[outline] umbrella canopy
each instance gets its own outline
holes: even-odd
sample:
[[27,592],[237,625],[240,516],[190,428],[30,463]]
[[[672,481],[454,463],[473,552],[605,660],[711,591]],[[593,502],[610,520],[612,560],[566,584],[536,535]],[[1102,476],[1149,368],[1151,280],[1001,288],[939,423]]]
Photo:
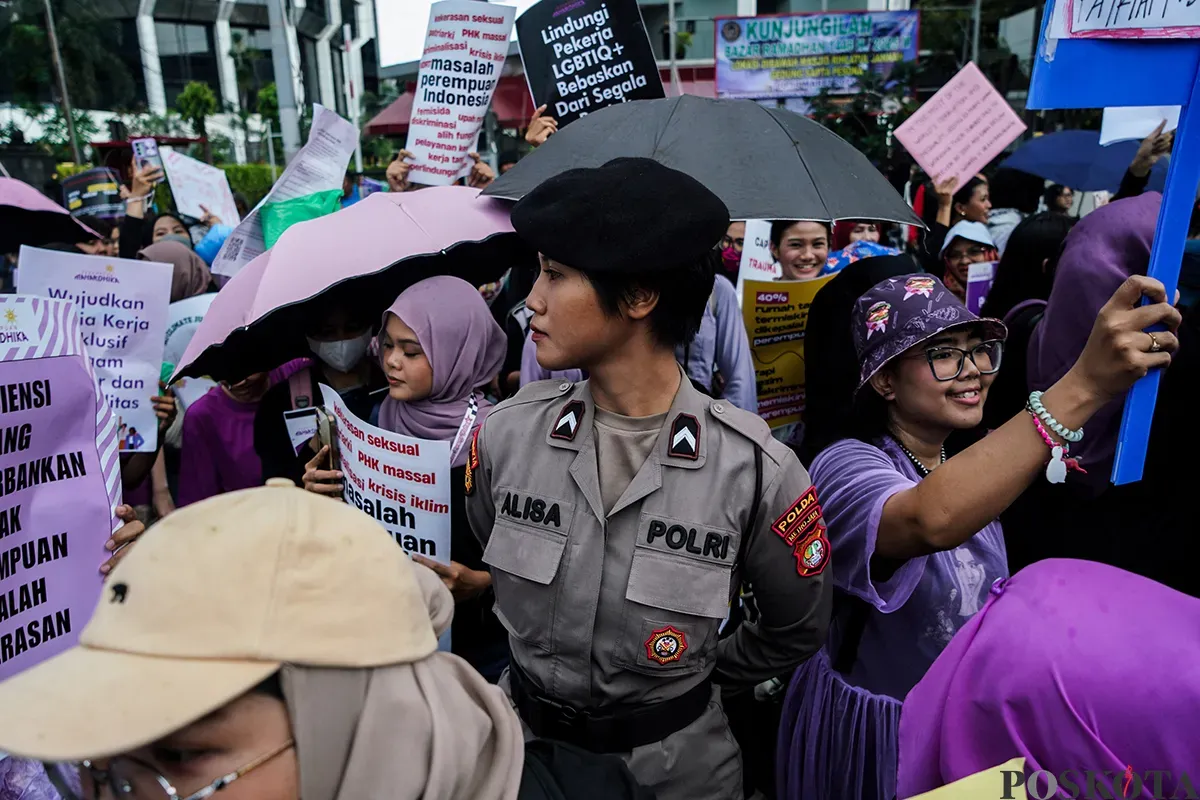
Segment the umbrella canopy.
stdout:
[[436,187],[412,193],[375,193],[347,209],[289,227],[273,248],[252,261],[222,288],[186,350],[173,378],[210,376],[217,380],[237,380],[256,372],[270,370],[294,358],[309,355],[303,329],[313,314],[340,302],[377,320],[407,286],[434,275],[455,275],[477,286],[496,280],[510,267],[535,263],[535,255],[513,232],[506,203],[478,199],[478,190],[461,187]]
[[100,235],[70,215],[66,209],[51,200],[33,187],[17,179],[0,177],[0,253],[16,252],[22,244],[36,246],[57,242],[73,243],[99,239]]
[[786,110],[766,107],[750,101],[714,99],[685,95],[679,97],[625,102],[591,113],[566,127],[484,190],[486,196],[518,200],[549,177],[576,167],[597,167],[617,157],[648,157],[698,179],[724,201],[733,219],[800,219],[832,222],[841,219],[870,219],[925,226],[881,173],[856,149],[818,123]]
[[[1126,171],[1137,153],[1139,142],[1127,141],[1101,146],[1099,131],[1069,130],[1044,135],[1030,140],[1022,145],[999,166],[1025,172],[1079,191],[1117,191]],[[1167,165],[1164,158],[1152,169],[1148,189],[1161,191],[1164,185]]]

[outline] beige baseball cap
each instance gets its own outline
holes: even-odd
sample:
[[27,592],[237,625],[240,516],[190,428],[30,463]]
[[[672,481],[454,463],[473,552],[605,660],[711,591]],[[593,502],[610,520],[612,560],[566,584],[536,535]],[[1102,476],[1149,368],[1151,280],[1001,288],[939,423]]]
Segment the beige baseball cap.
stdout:
[[416,567],[379,523],[352,507],[299,489],[284,479],[262,487],[223,495],[180,509],[149,530],[110,575],[96,611],[74,647],[0,684],[0,752],[53,761],[104,757],[140,747],[188,725],[248,691],[288,663],[326,667],[361,668],[419,661],[436,651],[437,643]]

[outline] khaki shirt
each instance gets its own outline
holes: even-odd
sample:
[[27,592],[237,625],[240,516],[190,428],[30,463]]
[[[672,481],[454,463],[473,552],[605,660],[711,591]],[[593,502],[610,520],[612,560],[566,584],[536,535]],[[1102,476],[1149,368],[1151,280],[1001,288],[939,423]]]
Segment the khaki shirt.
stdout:
[[[493,410],[472,442],[466,511],[491,569],[498,617],[509,632],[513,658],[547,696],[578,708],[651,703],[681,695],[712,674],[720,682],[754,683],[782,674],[811,656],[822,646],[830,620],[832,583],[828,542],[809,477],[791,450],[774,440],[762,419],[700,393],[684,378],[653,451],[609,514],[604,515],[593,434],[594,407],[588,383],[545,381],[529,385]],[[742,582],[752,584],[760,617],[721,641],[717,633]],[[757,450],[762,460],[761,499],[755,519],[751,519]]]

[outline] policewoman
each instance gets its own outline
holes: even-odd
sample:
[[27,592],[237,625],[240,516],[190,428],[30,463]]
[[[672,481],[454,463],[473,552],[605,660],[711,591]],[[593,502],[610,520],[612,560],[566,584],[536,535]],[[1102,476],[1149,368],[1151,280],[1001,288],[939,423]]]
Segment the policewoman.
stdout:
[[[751,685],[786,672],[821,648],[830,618],[829,546],[817,497],[805,469],[759,418],[694,389],[675,360],[675,348],[695,335],[712,289],[719,243],[730,221],[724,203],[694,179],[648,159],[617,159],[597,168],[571,170],[548,180],[514,206],[513,228],[541,253],[541,271],[527,301],[539,364],[548,369],[582,368],[589,380],[533,382],[495,409],[476,434],[467,462],[467,512],[492,574],[498,617],[509,632],[513,659],[506,686],[529,734],[623,757],[639,781],[664,800],[742,797],[742,760],[720,705],[719,684]],[[723,639],[719,632],[741,583],[751,584],[760,613]]]

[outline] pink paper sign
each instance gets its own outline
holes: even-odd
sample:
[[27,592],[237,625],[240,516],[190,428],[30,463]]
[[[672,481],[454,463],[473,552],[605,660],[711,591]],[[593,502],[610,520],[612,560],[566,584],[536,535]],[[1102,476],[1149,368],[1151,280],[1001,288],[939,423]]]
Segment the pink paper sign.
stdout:
[[1071,37],[1084,38],[1200,38],[1200,3],[1192,0],[1091,0],[1066,0]]
[[1025,131],[1026,126],[973,62],[969,63],[895,131],[896,136],[926,173],[936,180],[954,175],[960,187]]

